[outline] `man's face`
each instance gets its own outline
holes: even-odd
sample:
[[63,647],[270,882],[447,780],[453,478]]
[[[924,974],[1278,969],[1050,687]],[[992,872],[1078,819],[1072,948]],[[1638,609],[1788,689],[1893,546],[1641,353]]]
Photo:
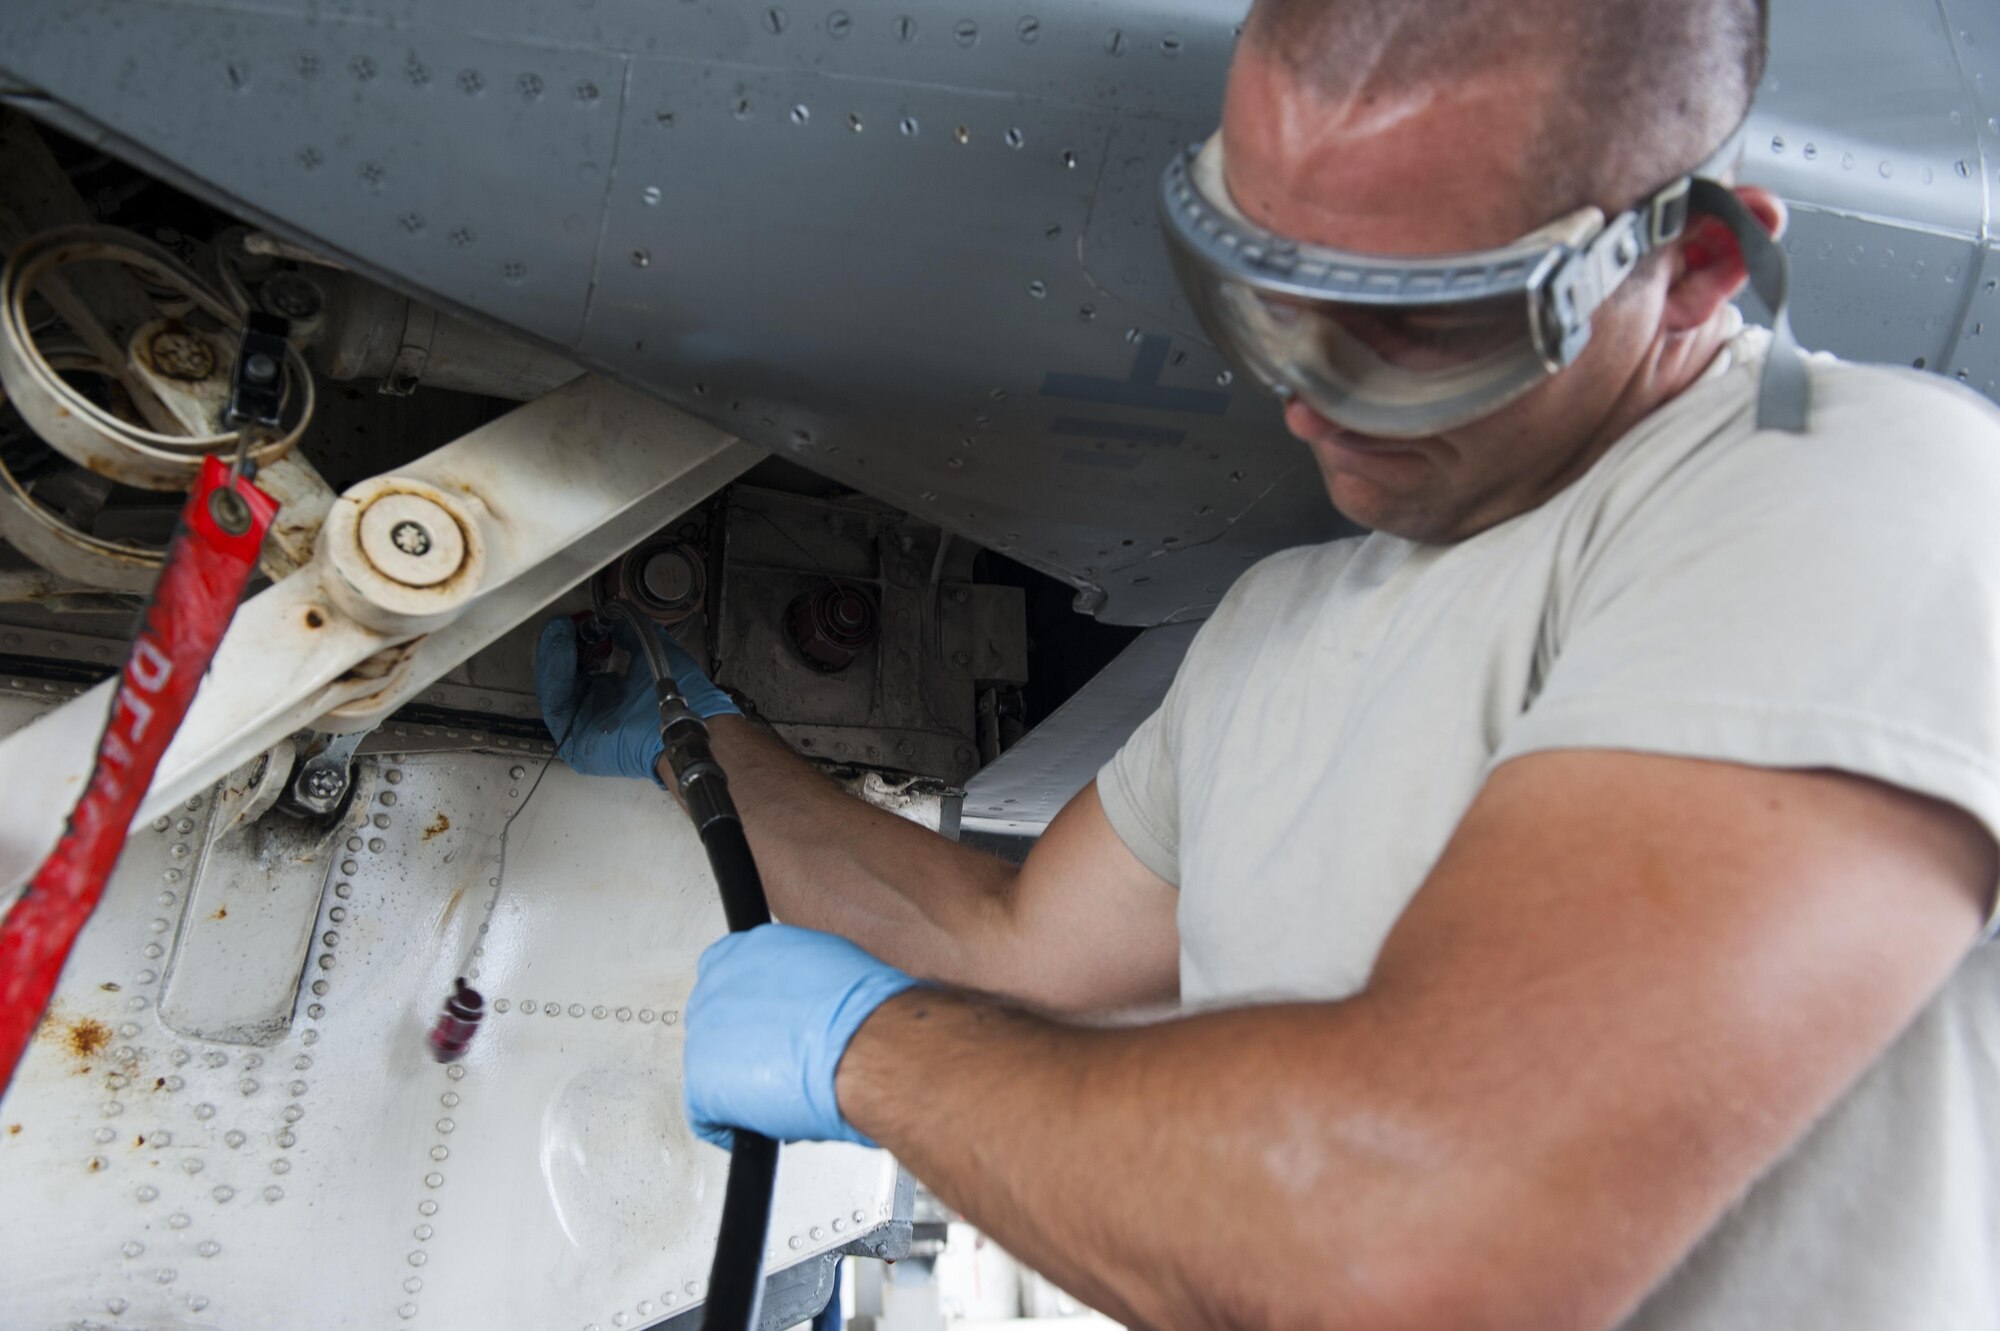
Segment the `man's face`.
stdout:
[[[1353,251],[1392,256],[1436,255],[1494,248],[1542,227],[1569,205],[1547,197],[1527,175],[1525,163],[1551,101],[1549,74],[1529,61],[1445,86],[1396,89],[1338,104],[1305,87],[1286,66],[1246,47],[1231,73],[1223,125],[1227,188],[1249,219],[1290,238]],[[1487,418],[1421,440],[1376,439],[1347,432],[1295,399],[1285,412],[1288,428],[1311,448],[1336,508],[1365,527],[1425,542],[1457,541],[1537,506],[1584,472],[1612,442],[1604,428],[1659,328],[1664,296],[1664,280],[1629,283],[1594,316],[1592,342],[1574,364]]]

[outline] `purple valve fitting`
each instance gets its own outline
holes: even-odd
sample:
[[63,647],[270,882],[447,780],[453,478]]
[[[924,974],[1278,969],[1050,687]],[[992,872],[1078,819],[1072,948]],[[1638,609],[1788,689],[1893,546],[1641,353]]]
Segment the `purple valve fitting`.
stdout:
[[454,980],[454,992],[448,996],[428,1038],[433,1057],[440,1063],[450,1063],[459,1059],[468,1049],[485,1011],[485,1002],[482,995],[468,985],[463,976]]

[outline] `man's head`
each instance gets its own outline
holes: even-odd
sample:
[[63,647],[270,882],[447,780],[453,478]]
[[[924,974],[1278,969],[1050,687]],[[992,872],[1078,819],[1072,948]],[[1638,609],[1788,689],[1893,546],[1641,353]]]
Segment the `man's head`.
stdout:
[[[1403,257],[1457,253],[1498,247],[1588,203],[1614,215],[1710,156],[1741,120],[1762,69],[1758,0],[1518,0],[1502,5],[1462,0],[1259,0],[1247,23],[1227,93],[1223,131],[1228,193],[1252,222],[1296,239],[1345,250]],[[1682,238],[1645,263],[1594,317],[1592,344],[1574,364],[1493,415],[1426,440],[1372,440],[1340,430],[1297,401],[1287,411],[1288,425],[1312,446],[1336,506],[1363,525],[1426,541],[1458,540],[1543,502],[1588,467],[1633,422],[1686,385],[1717,348],[1720,308],[1744,280],[1740,254],[1725,228],[1697,217]],[[1777,204],[1757,190],[1745,198],[1776,227]]]

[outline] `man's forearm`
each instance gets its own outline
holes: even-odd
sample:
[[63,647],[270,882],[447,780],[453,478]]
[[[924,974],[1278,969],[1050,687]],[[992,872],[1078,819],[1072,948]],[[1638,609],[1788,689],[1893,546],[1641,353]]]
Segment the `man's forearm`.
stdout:
[[989,949],[1004,913],[1013,867],[846,794],[767,732],[740,717],[724,716],[709,721],[713,747],[724,768],[776,917],[788,922],[846,936],[889,963],[920,977],[976,987],[988,982],[973,958],[983,940]]
[[1398,1224],[1371,1205],[1402,1192],[1408,1214],[1442,1164],[1419,1153],[1400,1161],[1383,1157],[1385,1125],[1367,1125],[1372,1096],[1302,1095],[1296,1065],[1362,1043],[1331,1008],[1270,1008],[1221,1013],[1140,1028],[1099,1029],[1061,1024],[991,1002],[922,989],[883,1004],[851,1043],[838,1071],[838,1098],[848,1121],[892,1151],[920,1178],[1010,1251],[1094,1306],[1136,1327],[1410,1327],[1407,1254],[1397,1251]]
[[[1505,1128],[1512,1107],[1474,1055],[1416,1036],[1431,1020],[1361,996],[1336,1004],[1289,1004],[1218,1011],[1135,1028],[1074,1026],[950,992],[916,989],[885,1002],[853,1038],[837,1071],[837,1099],[848,1122],[896,1154],[918,1177],[1016,1256],[1105,1312],[1136,1327],[1401,1331],[1603,1327],[1622,1314],[1663,1269],[1645,1231],[1566,1147],[1578,1128],[1561,1104],[1545,1107],[1528,1133]],[[1658,1204],[1690,1243],[1689,1198],[1666,1180]]]

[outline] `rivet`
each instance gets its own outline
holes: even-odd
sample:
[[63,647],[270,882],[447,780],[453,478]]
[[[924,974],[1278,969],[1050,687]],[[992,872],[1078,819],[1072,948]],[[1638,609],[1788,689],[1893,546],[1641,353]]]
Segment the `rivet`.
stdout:
[[763,23],[766,30],[773,35],[782,34],[787,28],[789,21],[787,13],[784,9],[774,6],[767,9],[763,18]]
[[177,1212],[169,1216],[168,1223],[170,1227],[177,1230],[184,1229],[191,1224],[191,1217],[184,1212]]
[[1024,133],[1017,127],[1010,127],[1004,134],[1004,141],[1010,148],[1017,149],[1021,148],[1025,142]]
[[826,19],[826,30],[830,36],[837,40],[844,39],[852,30],[852,16],[843,10],[834,10]]
[[797,125],[805,125],[810,120],[810,109],[804,104],[797,104],[790,110],[790,120]]
[[288,1173],[292,1166],[288,1159],[280,1157],[272,1160],[269,1166],[270,1172],[276,1175],[282,1175]]
[[572,1018],[581,1018],[585,1012],[583,1005],[576,1003],[572,1003],[568,1009],[568,1015]]
[[220,1185],[212,1190],[212,1198],[219,1203],[226,1203],[232,1199],[236,1192],[230,1185]]
[[136,1192],[136,1198],[143,1203],[158,1199],[158,1189],[151,1185],[141,1185]]
[[1032,298],[1039,300],[1045,298],[1047,294],[1047,285],[1040,279],[1034,279],[1029,282],[1026,289]]
[[198,1313],[206,1309],[210,1302],[207,1297],[199,1294],[190,1294],[187,1299],[187,1305],[190,1310]]
[[900,122],[900,132],[905,136],[916,136],[919,131],[918,121],[913,117],[904,117]]
[[1125,36],[1121,30],[1113,29],[1107,33],[1104,43],[1104,48],[1108,54],[1115,56],[1121,55],[1125,47]]
[[542,79],[536,74],[531,72],[520,75],[517,81],[517,89],[520,95],[526,100],[536,100],[543,94],[544,86]]
[[137,1241],[127,1241],[120,1250],[127,1259],[136,1258],[142,1254],[144,1250],[143,1244]]
[[1038,40],[1040,29],[1039,19],[1031,15],[1022,17],[1017,24],[1017,35],[1020,41],[1026,44],[1033,44]]
[[444,1179],[441,1173],[433,1171],[425,1176],[423,1180],[426,1186],[434,1189],[442,1186]]
[[467,95],[477,95],[483,90],[483,77],[477,69],[466,68],[459,71],[457,78],[457,84],[460,90]]
[[898,15],[893,22],[892,29],[898,43],[908,44],[913,40],[916,30],[916,22],[910,15]]
[[275,1203],[283,1198],[284,1192],[282,1188],[276,1185],[271,1185],[263,1189],[262,1196],[267,1203]]
[[212,1258],[220,1252],[220,1244],[216,1241],[211,1239],[202,1241],[196,1248],[199,1255],[205,1258]]
[[954,27],[954,39],[963,47],[969,48],[977,43],[979,35],[978,23],[970,19],[961,19]]

